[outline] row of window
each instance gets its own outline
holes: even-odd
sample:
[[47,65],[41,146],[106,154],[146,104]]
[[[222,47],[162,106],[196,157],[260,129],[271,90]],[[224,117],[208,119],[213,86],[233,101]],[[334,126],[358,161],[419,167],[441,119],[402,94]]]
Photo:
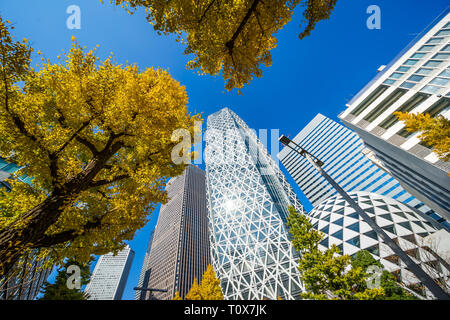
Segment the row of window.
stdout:
[[[411,89],[426,78],[433,70],[449,59],[450,55],[450,44],[445,44],[437,54],[435,51],[437,47],[441,46],[443,42],[447,42],[445,36],[449,34],[450,30],[446,30],[446,26],[437,33],[422,46],[393,73],[388,78],[383,84],[392,85],[407,75],[411,68],[415,66],[423,59],[427,56],[435,52],[433,56],[400,85],[401,88]],[[447,84],[449,80],[440,76],[445,76],[445,70],[443,74],[440,75],[434,79],[426,86],[421,89],[421,91],[429,93],[434,93]]]

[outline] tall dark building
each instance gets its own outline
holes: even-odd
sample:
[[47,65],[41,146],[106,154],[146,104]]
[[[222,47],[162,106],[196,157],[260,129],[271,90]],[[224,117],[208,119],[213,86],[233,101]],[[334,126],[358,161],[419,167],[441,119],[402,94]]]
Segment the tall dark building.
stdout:
[[171,300],[178,291],[183,299],[192,286],[194,278],[200,280],[210,261],[210,249],[208,239],[208,226],[206,206],[205,177],[205,172],[197,167],[189,165],[183,174],[168,181],[166,189],[169,199],[168,203],[162,205],[160,211],[151,246],[147,271],[149,275],[147,288],[167,290],[167,292],[152,292],[152,298],[149,292],[145,292],[145,299]]
[[[149,262],[150,255],[154,234],[154,230],[153,230],[150,235],[145,255],[143,264],[141,269],[141,273],[139,279],[137,287],[142,288],[144,288],[148,287],[148,283],[150,275]],[[135,294],[135,300],[145,300],[145,294],[146,292],[141,290],[137,290]]]

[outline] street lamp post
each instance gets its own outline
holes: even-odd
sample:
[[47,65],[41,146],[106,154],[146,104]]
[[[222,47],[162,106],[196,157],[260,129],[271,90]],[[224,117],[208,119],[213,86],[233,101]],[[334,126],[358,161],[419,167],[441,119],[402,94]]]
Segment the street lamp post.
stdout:
[[[408,268],[430,291],[437,299],[450,300],[450,296],[426,273],[384,232],[384,230],[376,224],[362,208],[322,169],[323,162],[312,155],[296,143],[283,135],[278,139],[282,144],[288,147],[307,159],[313,166],[334,188],[366,223],[367,223],[393,252],[405,263]],[[294,144],[298,149],[290,146],[290,143]]]

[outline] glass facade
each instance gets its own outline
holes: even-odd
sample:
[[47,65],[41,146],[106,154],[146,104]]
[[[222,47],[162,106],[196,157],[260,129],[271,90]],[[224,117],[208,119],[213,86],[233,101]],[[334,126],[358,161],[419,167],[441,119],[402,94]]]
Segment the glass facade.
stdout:
[[[366,153],[368,151],[363,142],[356,133],[342,125],[318,113],[318,115],[292,140],[325,163],[323,169],[347,192],[363,191],[372,192],[390,197],[416,208],[428,216],[432,217],[444,226],[450,229],[449,223],[428,207],[405,191],[397,180],[373,162]],[[308,161],[286,146],[278,155],[282,163],[314,207],[330,196],[335,196],[337,192],[313,167]]]
[[207,176],[207,200],[212,262],[220,280],[225,299],[235,300],[244,299],[275,299],[279,296],[283,299],[298,299],[303,290],[299,277],[297,266],[298,255],[291,244],[285,223],[290,205],[294,206],[298,212],[303,213],[303,209],[292,189],[278,167],[256,135],[231,109],[225,108],[209,116],[207,122],[205,159]]

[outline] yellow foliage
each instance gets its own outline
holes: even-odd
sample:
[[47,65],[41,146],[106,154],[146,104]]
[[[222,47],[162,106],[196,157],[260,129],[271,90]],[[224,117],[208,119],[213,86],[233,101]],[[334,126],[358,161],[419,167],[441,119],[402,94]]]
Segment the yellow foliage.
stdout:
[[[199,74],[221,75],[226,81],[225,90],[239,89],[250,82],[255,77],[262,77],[261,65],[268,67],[273,63],[270,51],[277,46],[277,40],[274,35],[279,31],[291,20],[293,11],[297,5],[304,7],[303,17],[307,25],[299,38],[307,36],[319,21],[328,18],[335,5],[337,0],[290,0],[278,1],[244,0],[237,1],[221,0],[201,0],[197,1],[175,0],[109,0],[114,4],[123,6],[131,13],[138,7],[144,7],[147,13],[147,19],[158,33],[168,34],[172,33],[178,36],[177,41],[186,44],[185,54],[193,54],[194,59],[189,62],[187,67],[198,70]],[[182,35],[186,35],[186,39],[182,39]]]
[[203,275],[200,287],[200,293],[203,300],[223,300],[223,295],[220,284],[220,280],[216,278],[216,276],[213,267],[209,263],[206,270]]
[[191,288],[185,298],[187,300],[222,300],[224,299],[220,284],[220,280],[216,278],[216,276],[213,267],[209,264],[202,277],[201,284],[199,285],[195,277]]
[[199,286],[196,278],[195,277],[191,288],[185,298],[187,300],[202,300],[202,297],[200,292],[200,288]]
[[419,113],[417,114],[409,113],[395,112],[395,114],[399,120],[405,122],[405,127],[410,133],[419,132],[418,138],[425,143],[433,148],[434,151],[442,161],[450,161],[450,121],[443,116],[432,117],[427,113],[423,114]]
[[[173,164],[170,153],[177,142],[170,141],[174,129],[186,129],[193,135],[195,122],[201,120],[199,115],[190,115],[187,110],[188,97],[185,89],[164,70],[149,68],[141,71],[136,65],[118,65],[112,56],[100,62],[92,50],[87,53],[76,42],[56,63],[46,62],[36,71],[30,67],[30,54],[32,50],[26,43],[14,42],[9,34],[8,27],[0,18],[0,156],[22,167],[17,176],[25,174],[33,179],[30,185],[14,180],[10,181],[14,187],[11,192],[0,191],[0,232],[4,233],[13,230],[28,232],[30,218],[44,222],[55,219],[43,234],[34,235],[33,243],[11,241],[8,245],[25,250],[30,245],[37,247],[52,247],[51,254],[54,262],[61,262],[66,256],[80,262],[88,261],[91,254],[101,254],[122,249],[125,240],[133,239],[135,231],[146,225],[150,214],[157,204],[167,200],[164,190],[167,178],[183,173],[186,164]],[[43,210],[28,219],[22,219],[36,206],[49,203],[54,200],[59,202],[53,213]],[[50,243],[51,239],[62,238],[68,234],[75,235],[70,241]],[[0,243],[0,255],[4,254],[4,243]]]
[[179,292],[179,291],[177,291],[175,297],[171,300],[184,300],[180,297]]

